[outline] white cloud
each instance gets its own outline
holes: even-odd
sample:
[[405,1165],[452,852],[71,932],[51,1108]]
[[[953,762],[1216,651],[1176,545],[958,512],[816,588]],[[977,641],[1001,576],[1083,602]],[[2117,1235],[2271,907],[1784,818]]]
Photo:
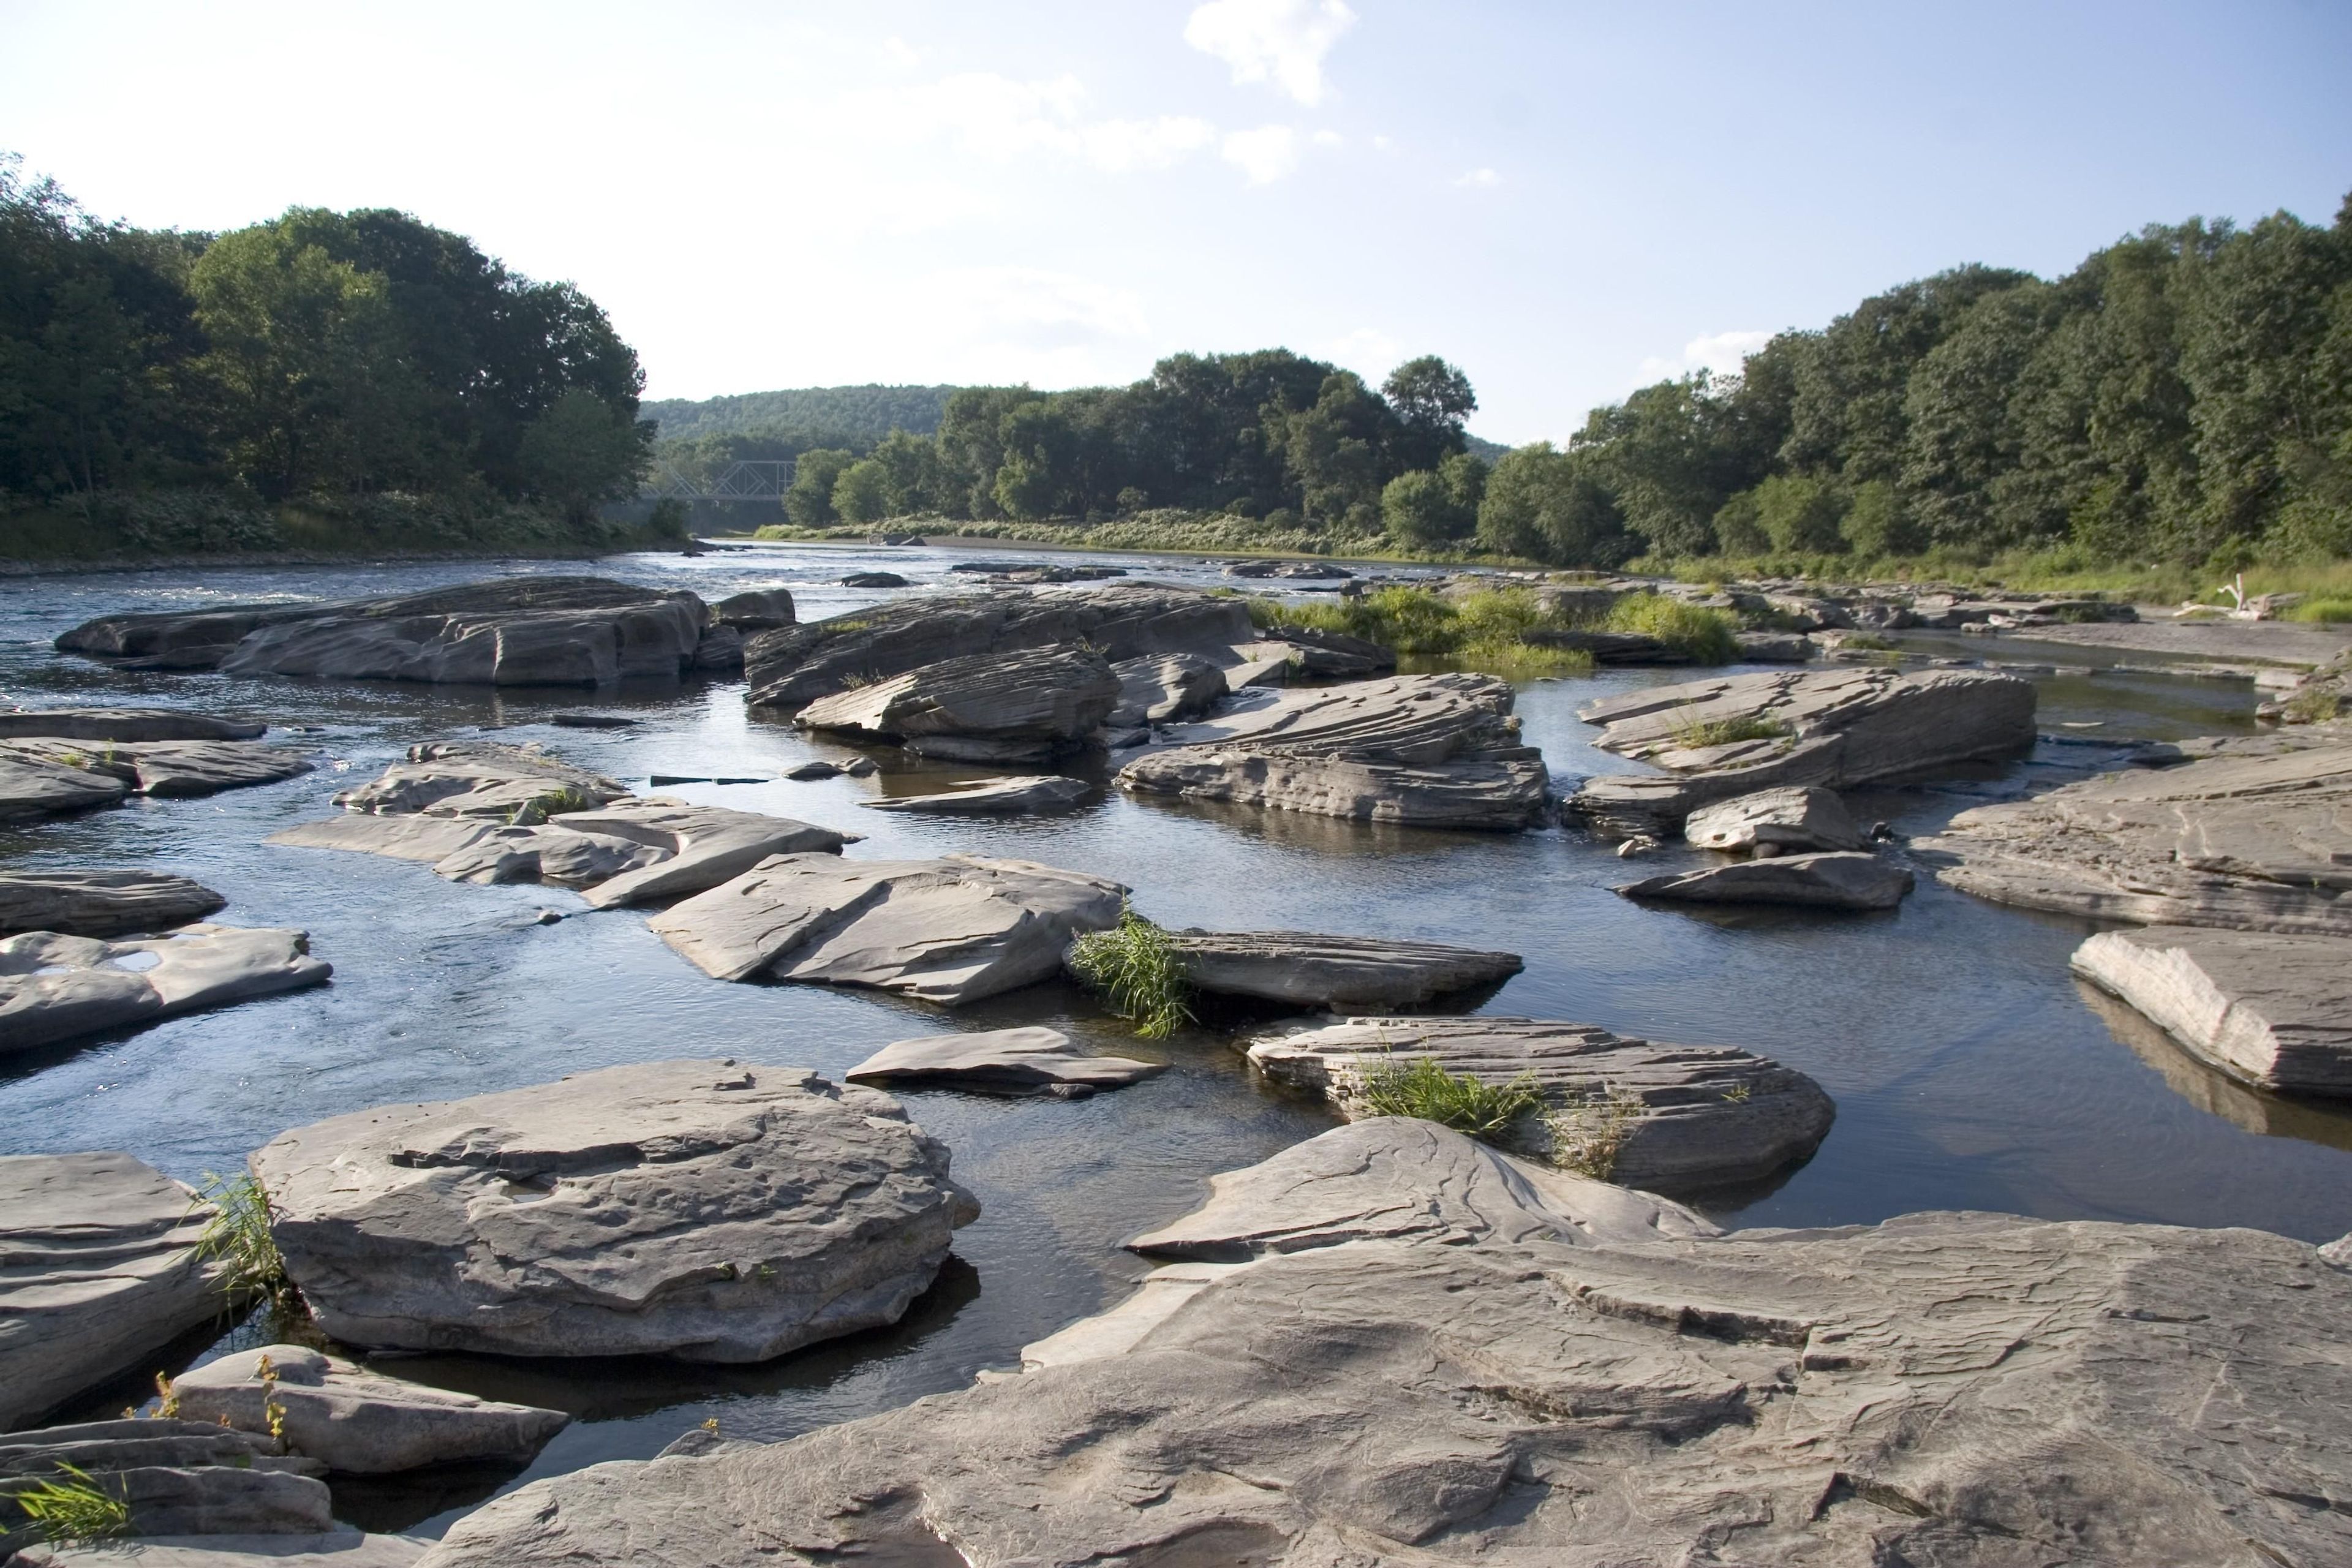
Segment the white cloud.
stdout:
[[1480,167],[1469,171],[1458,177],[1453,184],[1459,187],[1490,188],[1499,186],[1504,181],[1498,172],[1490,167]]
[[1076,78],[1066,74],[1048,80],[1021,81],[995,73],[961,73],[931,82],[847,96],[842,102],[847,113],[869,123],[877,133],[912,140],[948,136],[967,153],[1001,161],[1039,152],[1079,158],[1108,173],[1165,167],[1214,142],[1215,127],[1192,117],[1164,116],[1150,120],[1087,121],[1082,116],[1088,94]]
[[1165,167],[1210,144],[1215,140],[1215,128],[1201,119],[1164,116],[1150,121],[1108,121],[1081,128],[1079,135],[1088,162],[1107,171],[1122,172],[1132,169]]
[[1313,133],[1312,140],[1318,146],[1337,148],[1344,144],[1344,137],[1339,132],[1326,129],[1318,131]]
[[919,66],[919,57],[903,38],[894,36],[883,40],[882,52],[886,65],[898,69],[912,69]]
[[1642,362],[1641,374],[1645,382],[1677,377],[1703,368],[1718,376],[1739,373],[1745,356],[1763,347],[1773,334],[1764,331],[1731,331],[1695,338],[1685,344],[1679,357],[1649,356]]
[[1010,267],[961,269],[936,273],[927,279],[926,308],[942,325],[969,335],[1037,350],[1062,350],[1104,338],[1139,338],[1150,330],[1139,297],[1133,290],[1065,273]]
[[1358,18],[1343,0],[1213,0],[1192,10],[1182,35],[1189,46],[1227,62],[1236,85],[1271,81],[1300,104],[1319,104],[1328,86],[1322,71],[1324,57]]
[[1399,342],[1388,334],[1371,327],[1359,327],[1341,337],[1318,346],[1322,356],[1343,367],[1353,370],[1375,385],[1404,358]]
[[1297,134],[1289,126],[1272,124],[1253,130],[1230,132],[1223,139],[1221,156],[1244,170],[1253,184],[1270,184],[1295,170],[1299,158]]

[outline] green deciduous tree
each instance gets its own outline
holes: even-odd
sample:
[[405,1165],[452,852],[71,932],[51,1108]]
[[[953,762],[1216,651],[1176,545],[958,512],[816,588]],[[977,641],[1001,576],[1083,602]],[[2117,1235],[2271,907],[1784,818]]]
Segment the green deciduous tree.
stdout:
[[783,499],[787,516],[794,525],[805,528],[828,527],[840,521],[834,505],[835,489],[844,471],[857,460],[855,453],[844,448],[818,448],[801,453],[796,461],[794,478]]

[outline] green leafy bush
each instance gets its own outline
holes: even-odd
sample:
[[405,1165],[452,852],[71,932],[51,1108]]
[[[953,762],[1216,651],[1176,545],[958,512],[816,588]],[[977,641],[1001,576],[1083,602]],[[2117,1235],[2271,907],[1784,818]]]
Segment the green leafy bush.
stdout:
[[1115,1013],[1135,1022],[1139,1037],[1163,1039],[1193,1017],[1188,1005],[1192,988],[1166,931],[1128,909],[1114,930],[1083,934],[1073,943],[1068,966],[1088,986],[1103,995]]
[[1666,647],[1705,664],[1731,663],[1738,656],[1735,621],[1721,611],[1693,605],[1669,595],[1645,592],[1628,595],[1616,601],[1603,621],[1601,630],[1651,636]]

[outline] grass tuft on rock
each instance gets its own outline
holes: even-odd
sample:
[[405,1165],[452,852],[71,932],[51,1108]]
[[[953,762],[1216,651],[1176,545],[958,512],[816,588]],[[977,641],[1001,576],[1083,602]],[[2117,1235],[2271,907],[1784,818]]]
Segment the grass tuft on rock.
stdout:
[[593,809],[596,803],[591,796],[575,786],[564,785],[534,795],[515,809],[509,818],[509,826],[531,826],[542,825],[554,816]]
[[15,1494],[14,1500],[44,1541],[52,1543],[100,1542],[128,1534],[131,1514],[126,1496],[108,1494],[87,1471],[61,1460],[57,1468],[69,1479],[47,1479]]
[[1738,658],[1737,622],[1721,611],[1693,605],[1668,595],[1644,592],[1626,595],[1616,601],[1603,620],[1601,630],[1650,636],[1669,650],[1681,653],[1702,664],[1717,665],[1733,662]]
[[1744,715],[1709,721],[1689,718],[1676,723],[1674,733],[1677,746],[1685,750],[1696,750],[1744,742],[1786,737],[1792,732],[1785,722],[1753,715]]
[[[1597,1181],[1612,1181],[1619,1158],[1645,1104],[1639,1095],[1604,1087],[1579,1101],[1547,1111],[1543,1119],[1551,1141],[1550,1163],[1555,1166]],[[1741,1086],[1740,1100],[1746,1099],[1746,1086]]]
[[278,1297],[291,1288],[283,1258],[270,1228],[272,1205],[259,1179],[248,1173],[230,1178],[205,1172],[200,1198],[216,1210],[194,1245],[199,1260],[222,1266],[221,1284],[226,1294],[237,1302],[257,1294]]
[[1361,1069],[1350,1099],[1353,1108],[1367,1115],[1411,1117],[1434,1121],[1485,1142],[1496,1142],[1507,1136],[1522,1119],[1541,1112],[1544,1100],[1533,1075],[1525,1075],[1499,1087],[1467,1075],[1450,1074],[1433,1057],[1423,1056],[1404,1059],[1384,1059]]
[[1134,1022],[1139,1037],[1162,1039],[1193,1018],[1189,1005],[1191,986],[1167,931],[1129,909],[1113,930],[1080,935],[1070,949],[1069,966],[1086,984],[1102,995],[1115,1013]]

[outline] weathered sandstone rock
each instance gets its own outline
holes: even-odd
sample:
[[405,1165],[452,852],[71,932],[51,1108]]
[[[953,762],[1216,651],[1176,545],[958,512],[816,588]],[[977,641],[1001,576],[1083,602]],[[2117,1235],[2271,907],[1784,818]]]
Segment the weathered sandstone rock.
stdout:
[[319,1479],[326,1468],[314,1459],[280,1454],[268,1438],[178,1418],[112,1420],[0,1435],[0,1552],[32,1544],[38,1534],[13,1502],[15,1495],[49,1482],[75,1480],[65,1465],[83,1472],[94,1487],[129,1505],[129,1535],[314,1534],[333,1529],[329,1490]]
[[131,869],[87,871],[0,871],[0,934],[38,931],[100,937],[163,930],[202,918],[226,906],[225,898],[188,879],[163,873]]
[[331,965],[309,955],[307,932],[291,930],[233,928],[198,923],[159,938],[116,942],[35,931],[0,940],[0,1057],[70,1038],[322,984],[332,974]]
[[1475,950],[1437,943],[1285,931],[1216,932],[1190,929],[1170,934],[1169,942],[1189,982],[1200,991],[1302,1007],[1381,1009],[1416,1006],[1447,994],[1494,984],[1519,972],[1525,965],[1517,953]]
[[427,742],[410,746],[405,763],[393,764],[377,779],[335,795],[334,803],[357,813],[507,819],[531,807],[543,816],[550,803],[561,809],[577,810],[604,805],[628,795],[625,786],[533,747],[478,742]]
[[748,634],[793,626],[797,620],[795,605],[788,589],[780,587],[738,593],[710,605],[710,620],[714,625],[734,628],[740,633]]
[[0,743],[0,823],[16,822],[47,816],[119,805],[130,792],[124,782],[111,775],[35,755],[20,755]]
[[0,739],[47,737],[85,741],[127,742],[253,740],[264,734],[267,726],[258,721],[236,720],[163,708],[77,708],[0,711]]
[[949,1153],[877,1090],[835,1087],[808,1069],[686,1059],[607,1068],[520,1090],[354,1113],[281,1134],[249,1161],[277,1207],[272,1227],[291,1274],[327,1333],[350,1344],[547,1356],[660,1353],[705,1362],[760,1362],[812,1342],[896,1321],[947,1258],[953,1229],[977,1216],[977,1204],[948,1177]]
[[1140,725],[1168,723],[1204,715],[1228,689],[1225,670],[1211,658],[1198,654],[1175,653],[1146,656],[1119,662],[1110,667],[1120,684],[1118,698],[1107,721],[1113,728],[1127,729]]
[[913,1087],[943,1086],[1013,1094],[1118,1089],[1164,1071],[1167,1064],[1126,1058],[1091,1056],[1064,1032],[1039,1026],[920,1037],[895,1042],[851,1068],[844,1075],[848,1081]]
[[1137,583],[1076,591],[1024,591],[895,601],[822,621],[761,634],[745,649],[751,705],[794,709],[859,682],[884,679],[950,658],[1086,643],[1108,660],[1120,661],[1150,654],[1192,651],[1211,657],[1255,637],[1244,603],[1197,592]]
[[951,1006],[1049,978],[1074,936],[1117,924],[1127,890],[1116,882],[1026,862],[967,857],[916,861],[858,861],[803,853],[781,856],[652,918],[649,924],[670,945],[710,975],[728,981],[767,979],[885,988]]
[[135,1560],[136,1568],[410,1568],[434,1542],[421,1536],[363,1533],[347,1527],[315,1534],[224,1534],[140,1537],[128,1552],[121,1542],[37,1544],[22,1549],[7,1568],[126,1568],[126,1558]]
[[197,1258],[194,1246],[215,1213],[193,1191],[126,1153],[105,1152],[53,1155],[0,1155],[0,1431],[39,1417],[84,1390],[129,1370],[183,1333],[224,1315],[232,1304],[224,1293],[217,1268]]
[[905,587],[909,585],[909,580],[898,574],[885,571],[850,573],[839,580],[841,586],[875,589]]
[[964,815],[1052,815],[1072,810],[1084,800],[1092,787],[1082,780],[1055,775],[1029,775],[992,781],[949,791],[919,795],[877,798],[860,803],[866,808],[889,812]]
[[1517,830],[1539,822],[1548,808],[1549,775],[1536,749],[1520,743],[1509,686],[1489,676],[1450,673],[1389,678],[1287,692],[1267,703],[1169,732],[1173,745],[1144,753],[1122,768],[1117,782],[1131,793],[1231,802],[1360,820],[1435,827]]
[[1820,646],[1810,637],[1795,632],[1742,632],[1735,635],[1739,660],[1743,662],[1802,663],[1811,659],[1820,650]]
[[1039,648],[950,659],[816,700],[800,710],[794,721],[803,728],[844,731],[898,743],[919,755],[989,763],[1038,762],[1077,749],[1097,736],[1121,693],[1120,679],[1100,657],[1089,652]]
[[2304,937],[2186,927],[2158,927],[2101,933],[2087,940],[2072,957],[2074,972],[2128,1003],[2194,1054],[2243,1080],[2280,1093],[2352,1096],[2352,944],[2336,937]]
[[1361,1095],[1365,1076],[1384,1065],[1430,1058],[1449,1072],[1499,1085],[1530,1077],[1554,1114],[1528,1120],[1512,1131],[1511,1146],[1644,1191],[1686,1191],[1758,1179],[1810,1156],[1827,1132],[1835,1110],[1830,1099],[1810,1077],[1737,1048],[1676,1046],[1620,1037],[1587,1025],[1481,1016],[1358,1017],[1259,1036],[1244,1044],[1251,1063],[1276,1082],[1322,1093],[1351,1119],[1366,1113]]
[[116,803],[131,793],[158,797],[195,796],[276,782],[310,772],[315,765],[306,754],[289,748],[237,741],[114,742],[37,737],[0,742],[0,816],[19,817]]
[[2352,937],[2352,744],[2339,741],[2294,750],[2225,751],[2172,768],[2124,770],[2065,785],[2030,800],[1977,807],[1956,816],[1942,835],[1913,840],[1912,849],[1945,883],[1996,901],[2106,920]]
[[1738,861],[1651,878],[1615,889],[1628,898],[1685,901],[1779,904],[1855,910],[1895,909],[1914,886],[1912,872],[1868,852],[1824,852]]
[[1344,634],[1306,626],[1280,625],[1260,633],[1265,638],[1291,645],[1297,658],[1301,673],[1309,677],[1328,679],[1353,678],[1392,672],[1397,666],[1396,651],[1374,641]]
[[1860,850],[1869,843],[1835,793],[1812,785],[1761,791],[1706,805],[1692,813],[1684,825],[1684,837],[1695,847],[1726,852],[1751,852],[1769,845],[1783,850]]
[[267,1437],[271,1428],[270,1404],[278,1406],[287,1448],[341,1474],[385,1474],[457,1460],[527,1460],[570,1421],[563,1412],[493,1401],[381,1375],[349,1361],[302,1345],[275,1344],[232,1353],[184,1373],[173,1384],[184,1419],[217,1424]]

